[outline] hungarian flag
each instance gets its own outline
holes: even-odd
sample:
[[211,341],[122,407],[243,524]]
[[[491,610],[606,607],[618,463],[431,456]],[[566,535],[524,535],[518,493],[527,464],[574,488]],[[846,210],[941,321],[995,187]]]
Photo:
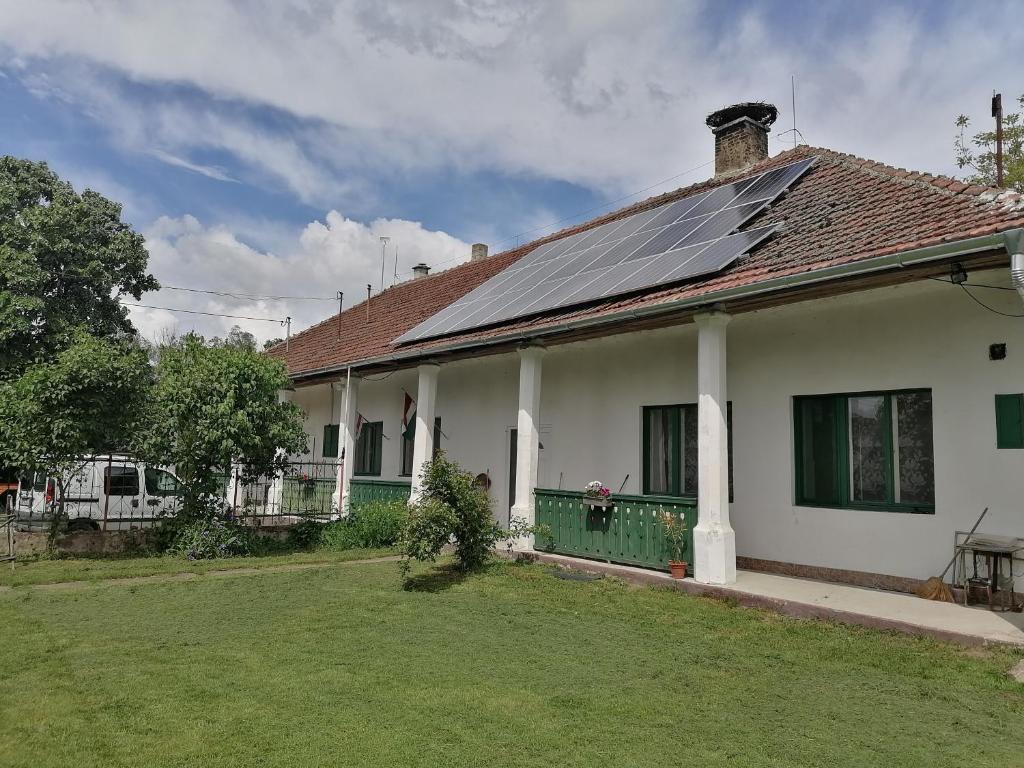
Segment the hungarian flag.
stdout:
[[408,393],[404,393],[404,398],[402,422],[402,432],[404,437],[408,440],[412,440],[414,436],[416,419],[415,402]]
[[366,419],[362,415],[362,414],[357,412],[357,419],[355,432],[357,439],[360,434],[364,424],[366,423]]

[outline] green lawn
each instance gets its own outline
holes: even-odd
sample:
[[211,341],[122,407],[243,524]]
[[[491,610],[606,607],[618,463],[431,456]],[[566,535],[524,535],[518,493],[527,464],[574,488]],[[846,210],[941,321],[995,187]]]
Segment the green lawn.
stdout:
[[187,572],[200,574],[213,571],[248,568],[261,568],[310,563],[331,563],[393,555],[395,550],[383,549],[352,549],[354,550],[301,552],[267,556],[191,561],[175,556],[163,556],[120,558],[70,558],[17,561],[13,564],[0,562],[0,586],[16,586],[74,581],[98,581],[108,579],[138,577]]
[[423,577],[414,591],[400,590],[394,563],[341,565],[318,570],[51,591],[20,587],[0,594],[0,764],[7,766],[646,766],[1021,766],[1024,688],[1004,675],[1018,656],[1009,651],[970,651],[925,640],[778,617],[664,590],[631,588],[612,581],[584,583],[556,579],[543,567],[502,564],[462,582]]

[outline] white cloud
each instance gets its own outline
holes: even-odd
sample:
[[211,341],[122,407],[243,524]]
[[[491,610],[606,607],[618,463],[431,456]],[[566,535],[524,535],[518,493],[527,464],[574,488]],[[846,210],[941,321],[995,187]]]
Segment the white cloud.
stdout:
[[224,169],[214,166],[210,166],[194,163],[186,159],[178,157],[162,150],[156,149],[152,149],[151,154],[161,161],[173,166],[180,167],[216,180],[227,182],[238,182],[228,174]]
[[[962,110],[983,114],[992,87],[1015,94],[1021,87],[1014,51],[1024,46],[1024,27],[1017,2],[961,4],[911,14],[882,3],[859,6],[857,24],[844,4],[802,5],[800,35],[789,34],[770,10],[719,10],[713,38],[702,21],[710,6],[655,0],[645,2],[514,0],[481,3],[294,0],[290,4],[192,0],[169,4],[138,0],[113,3],[0,0],[0,41],[14,62],[87,70],[98,86],[88,99],[106,90],[116,108],[95,111],[116,130],[180,157],[193,147],[227,150],[311,202],[336,193],[339,179],[363,193],[355,175],[442,167],[489,169],[562,179],[617,192],[649,183],[710,158],[711,140],[701,118],[714,107],[745,99],[771,99],[788,113],[790,74],[798,75],[800,127],[809,141],[899,164],[952,171],[952,117]],[[117,92],[112,72],[133,83],[158,82],[195,88],[211,97],[205,107],[180,101],[153,109]],[[268,107],[299,122],[284,129],[268,130],[224,105]],[[65,71],[55,97],[82,97],[76,80]]]
[[[382,235],[391,237],[385,265],[385,286],[394,283],[395,252],[398,248],[400,279],[405,279],[413,263],[447,266],[468,259],[471,246],[443,232],[426,230],[417,222],[398,219],[379,219],[365,225],[332,210],[320,221],[312,222],[293,234],[285,252],[275,253],[252,248],[226,227],[205,225],[192,216],[158,218],[145,232],[150,257],[150,269],[164,285],[217,290],[237,296],[220,296],[167,289],[143,295],[144,305],[280,320],[291,315],[293,334],[336,312],[336,301],[275,300],[243,298],[236,295],[330,297],[341,289],[348,307],[365,297],[367,275],[373,275],[374,293],[379,289]],[[138,329],[148,338],[155,338],[168,329],[182,332],[194,329],[206,335],[223,335],[235,324],[264,340],[285,335],[281,323],[174,313],[155,309],[131,308],[131,316]]]

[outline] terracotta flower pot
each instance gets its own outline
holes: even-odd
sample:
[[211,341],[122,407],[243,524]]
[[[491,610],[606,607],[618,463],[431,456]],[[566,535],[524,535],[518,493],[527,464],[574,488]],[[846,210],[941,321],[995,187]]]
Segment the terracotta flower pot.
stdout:
[[672,578],[683,579],[686,577],[687,565],[687,561],[670,561],[670,570]]

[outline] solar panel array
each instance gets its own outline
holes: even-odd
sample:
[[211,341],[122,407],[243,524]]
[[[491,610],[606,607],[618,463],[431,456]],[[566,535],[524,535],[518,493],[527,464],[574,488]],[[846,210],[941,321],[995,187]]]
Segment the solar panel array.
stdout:
[[543,245],[398,338],[396,344],[445,335],[656,286],[681,281],[720,270],[775,231],[774,225],[737,233],[737,229],[772,202],[814,163],[814,157],[731,183],[566,237]]

